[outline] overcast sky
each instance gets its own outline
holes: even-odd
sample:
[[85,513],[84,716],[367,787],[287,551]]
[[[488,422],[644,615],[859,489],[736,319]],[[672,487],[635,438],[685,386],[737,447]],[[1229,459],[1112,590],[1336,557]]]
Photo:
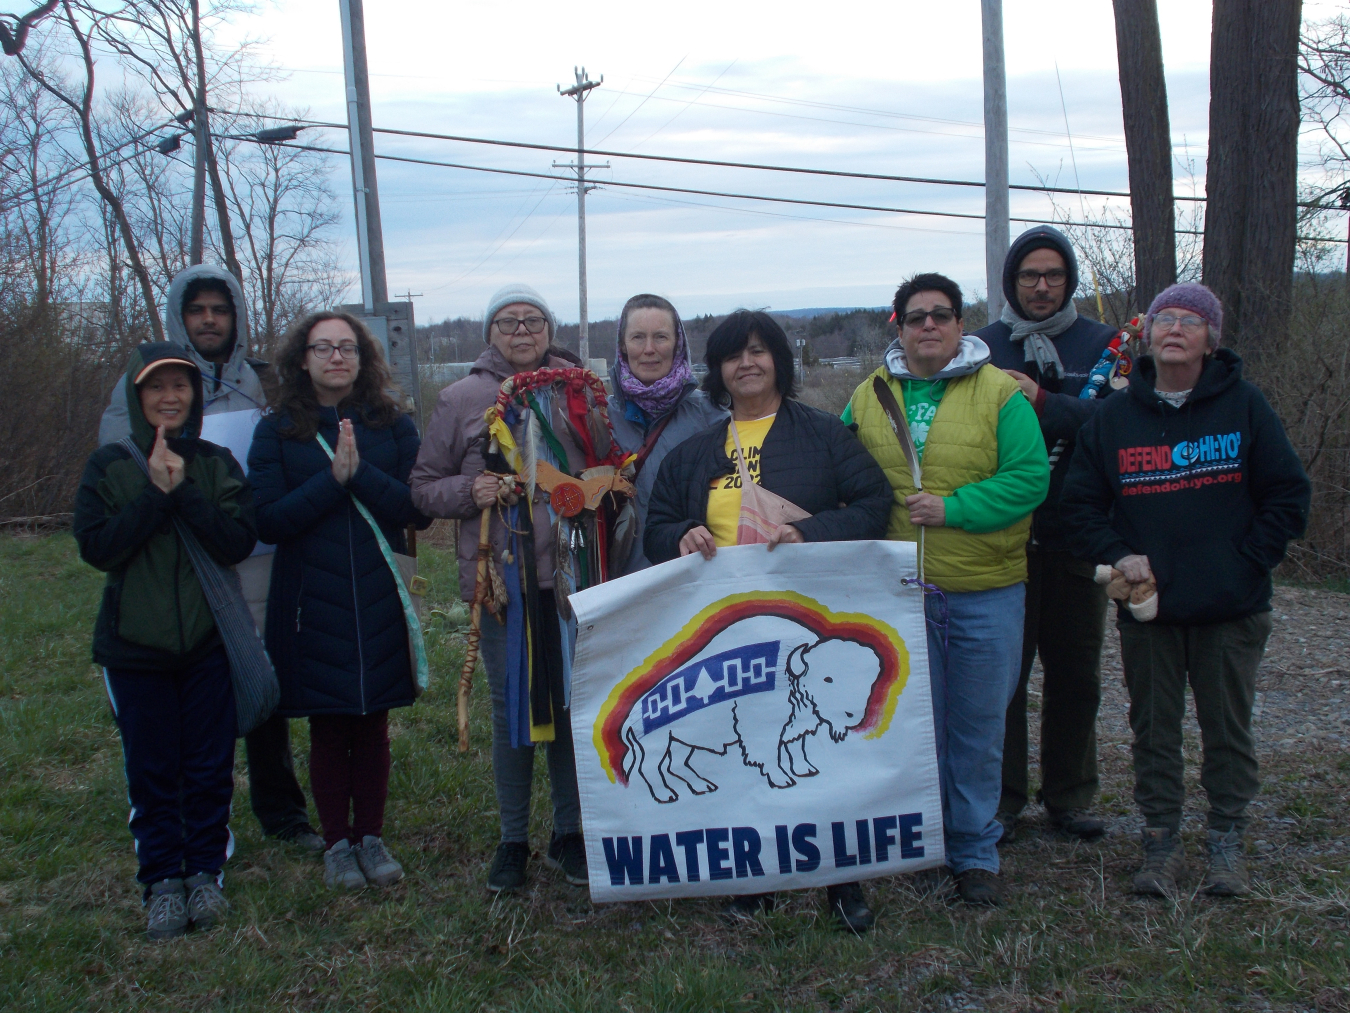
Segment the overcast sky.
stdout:
[[[576,105],[556,92],[581,64],[601,85],[586,103],[587,146],[614,150],[979,181],[984,174],[980,5],[977,0],[769,4],[698,0],[678,4],[407,1],[366,0],[367,32],[374,124],[385,127],[564,145],[576,143]],[[612,159],[612,169],[596,171],[587,207],[590,318],[613,317],[627,297],[642,290],[666,294],[687,315],[735,308],[882,305],[903,277],[920,269],[948,272],[973,296],[984,294],[982,221],[805,207],[604,187],[611,180],[919,209],[983,213],[982,189],[862,181]],[[380,161],[378,168],[390,292],[414,291],[418,321],[480,315],[490,293],[510,280],[537,286],[562,320],[578,319],[575,191],[562,182]],[[1004,0],[1012,181],[1125,191],[1128,187],[1111,0]],[[345,121],[340,25],[335,0],[279,0],[257,17],[237,20],[235,30],[262,40],[262,54],[287,75],[267,89],[318,120]],[[1159,5],[1179,191],[1202,186],[1207,127],[1210,2],[1167,0]],[[376,135],[377,152],[552,174],[551,153]],[[343,240],[355,274],[349,165],[334,155],[332,180],[343,197]],[[1049,221],[1055,212],[1044,196],[1013,192],[1013,216]],[[301,135],[311,143],[345,148],[345,133],[314,130]],[[1079,198],[1061,196],[1061,211],[1080,216]],[[1305,4],[1306,17],[1324,16],[1326,4]]]

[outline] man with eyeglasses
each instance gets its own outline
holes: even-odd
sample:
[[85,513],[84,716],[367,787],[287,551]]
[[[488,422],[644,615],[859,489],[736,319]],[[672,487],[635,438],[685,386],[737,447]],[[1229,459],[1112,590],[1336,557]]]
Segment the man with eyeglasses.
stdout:
[[1032,511],[1044,500],[1050,475],[1036,415],[1014,379],[989,363],[989,348],[976,336],[963,334],[961,289],[941,274],[920,274],[903,283],[893,300],[899,334],[885,352],[883,365],[856,389],[843,418],[886,473],[894,493],[886,537],[917,542],[920,580],[926,584],[929,669],[942,800],[947,864],[955,875],[958,895],[969,904],[999,904],[1003,894],[997,843],[1003,830],[995,818],[999,802],[1005,710],[1017,684],[1022,640],[1027,538]]
[[1029,677],[1038,651],[1044,673],[1041,713],[1041,786],[1037,793],[1055,830],[1088,841],[1104,834],[1105,824],[1090,811],[1098,793],[1096,721],[1100,700],[1100,662],[1107,601],[1104,589],[1093,582],[1093,566],[1074,557],[1069,544],[1070,534],[1060,516],[1061,491],[1078,431],[1102,403],[1078,395],[1116,330],[1078,314],[1073,297],[1079,281],[1076,255],[1066,236],[1054,228],[1039,225],[1020,235],[1011,246],[1003,271],[1004,310],[1001,318],[976,332],[989,346],[992,363],[1016,380],[1035,410],[1047,449],[1058,448],[1046,501],[1034,513],[1029,544],[1025,626],[1019,684],[1007,711],[1003,761],[1003,789],[998,818],[1004,829],[1003,843],[1014,841],[1016,824],[1029,799],[1027,703]]

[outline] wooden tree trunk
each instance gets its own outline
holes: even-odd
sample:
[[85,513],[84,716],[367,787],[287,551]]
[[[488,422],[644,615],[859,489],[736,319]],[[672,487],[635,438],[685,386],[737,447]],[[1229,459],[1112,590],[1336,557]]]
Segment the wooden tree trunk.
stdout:
[[1207,202],[1202,278],[1224,303],[1224,342],[1250,349],[1280,347],[1289,328],[1297,218],[1297,143],[1300,114],[1297,87],[1301,0],[1214,0],[1211,46],[1210,135],[1206,179]]
[[1135,260],[1135,306],[1144,311],[1156,294],[1176,281],[1176,259],[1172,159],[1169,116],[1156,0],[1114,0],[1118,63],[1129,172]]

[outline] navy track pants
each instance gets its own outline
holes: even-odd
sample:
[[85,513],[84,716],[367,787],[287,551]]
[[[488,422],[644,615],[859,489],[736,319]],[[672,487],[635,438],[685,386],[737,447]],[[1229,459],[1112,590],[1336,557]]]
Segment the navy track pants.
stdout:
[[137,880],[147,885],[169,878],[220,872],[234,843],[228,825],[233,788],[236,718],[228,661],[224,649],[218,647],[197,664],[177,671],[157,672],[105,669],[106,688],[122,738],[131,814],[130,823],[139,865]]

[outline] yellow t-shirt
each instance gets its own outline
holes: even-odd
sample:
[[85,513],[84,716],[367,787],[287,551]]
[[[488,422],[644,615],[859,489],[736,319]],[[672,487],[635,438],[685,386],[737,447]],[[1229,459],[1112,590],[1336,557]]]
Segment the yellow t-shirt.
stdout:
[[[717,547],[737,545],[742,484],[732,432],[729,426],[724,450],[732,461],[734,469],[731,474],[714,479],[710,488],[707,511],[707,525]],[[746,467],[753,481],[760,485],[760,453],[763,442],[775,419],[775,414],[751,421],[733,422],[746,458]]]

